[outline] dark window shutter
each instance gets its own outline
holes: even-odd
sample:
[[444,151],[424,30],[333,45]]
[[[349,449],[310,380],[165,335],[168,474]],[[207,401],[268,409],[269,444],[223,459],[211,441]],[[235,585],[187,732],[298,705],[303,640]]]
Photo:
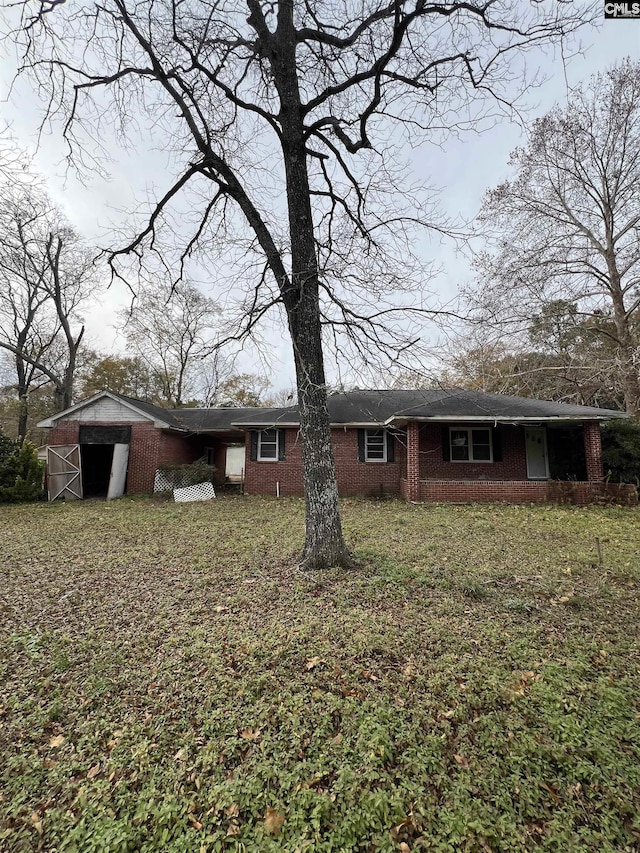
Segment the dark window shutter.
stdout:
[[258,449],[258,432],[254,430],[250,432],[250,461],[257,461]]
[[502,441],[502,429],[500,426],[496,426],[492,431],[493,457],[493,462],[503,462]]
[[285,461],[285,449],[286,431],[283,429],[277,429],[278,441],[278,461]]
[[442,455],[443,461],[450,461],[450,431],[448,426],[444,426],[442,429]]
[[387,462],[393,463],[395,460],[395,440],[394,436],[390,431],[386,431],[387,453]]
[[360,462],[365,462],[365,429],[358,429],[358,458]]

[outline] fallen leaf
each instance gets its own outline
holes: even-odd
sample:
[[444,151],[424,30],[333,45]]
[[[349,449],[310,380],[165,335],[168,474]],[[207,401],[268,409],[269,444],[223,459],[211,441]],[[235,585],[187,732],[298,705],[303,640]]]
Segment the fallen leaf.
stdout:
[[234,802],[228,806],[225,810],[225,815],[230,818],[235,818],[239,816],[240,807],[238,803]]
[[59,747],[65,742],[66,738],[62,735],[56,735],[58,736],[51,737],[49,742],[49,746],[53,748]]
[[238,837],[241,833],[240,827],[236,823],[232,823],[229,827],[226,833],[227,837]]
[[275,809],[268,806],[266,809],[264,821],[266,830],[269,833],[275,835],[279,834],[286,818]]
[[400,852],[403,853],[410,853],[410,849],[409,845],[405,842],[401,842],[399,848]]
[[92,779],[96,777],[100,773],[101,767],[100,762],[90,768],[87,774],[87,779]]
[[227,610],[229,608],[228,607],[223,605],[219,605],[214,608],[215,613],[221,613]]
[[173,759],[177,761],[180,760],[184,760],[186,751],[185,748],[181,748],[174,754]]
[[315,656],[307,660],[306,665],[306,670],[310,670],[314,668],[320,664],[325,662],[318,656]]
[[251,741],[255,741],[259,738],[261,730],[260,728],[252,728],[248,727],[250,728],[243,729],[240,734],[243,739]]
[[464,769],[468,769],[470,765],[467,759],[463,756],[459,754],[455,754],[454,759],[458,765]]
[[40,818],[39,812],[34,811],[31,816],[31,821],[35,829],[40,836],[43,832],[42,822]]

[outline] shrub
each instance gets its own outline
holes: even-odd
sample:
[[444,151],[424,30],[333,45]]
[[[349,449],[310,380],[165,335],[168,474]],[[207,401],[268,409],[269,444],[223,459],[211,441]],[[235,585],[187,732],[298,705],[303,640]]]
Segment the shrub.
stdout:
[[640,485],[640,425],[638,421],[630,419],[610,422],[602,428],[603,450],[603,462],[605,473],[610,481]]
[[18,502],[38,500],[43,497],[43,463],[38,459],[36,446],[26,438],[22,443],[10,439],[0,433],[0,502]]
[[161,480],[163,484],[163,488],[156,488],[157,491],[169,491],[175,488],[181,488],[190,486],[205,482],[214,482],[217,470],[215,466],[208,464],[202,460],[197,460],[196,462],[188,464],[166,464],[159,466],[158,471]]

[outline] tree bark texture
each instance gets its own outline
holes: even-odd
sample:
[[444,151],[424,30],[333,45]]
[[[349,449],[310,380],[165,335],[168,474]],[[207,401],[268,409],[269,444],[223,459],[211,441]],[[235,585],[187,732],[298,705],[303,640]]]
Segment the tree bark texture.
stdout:
[[343,538],[327,401],[319,301],[319,274],[317,261],[303,120],[295,54],[296,47],[292,0],[281,2],[277,35],[277,56],[271,59],[281,104],[282,150],[285,171],[291,253],[291,279],[283,294],[293,348],[297,382],[306,507],[306,533],[302,564],[306,569],[318,569],[333,566],[349,567],[351,559]]

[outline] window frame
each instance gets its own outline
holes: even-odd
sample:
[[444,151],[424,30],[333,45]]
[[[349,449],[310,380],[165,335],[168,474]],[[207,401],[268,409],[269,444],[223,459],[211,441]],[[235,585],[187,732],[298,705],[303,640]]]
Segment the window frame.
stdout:
[[[388,439],[387,430],[384,428],[365,428],[364,433],[364,463],[386,463],[388,455]],[[369,448],[369,433],[378,433],[382,432],[382,444],[383,454],[382,458],[368,458]]]
[[[258,430],[258,436],[256,460],[260,462],[279,462],[279,437],[277,428],[266,428],[268,429]],[[263,434],[266,432],[272,432],[274,435],[274,439],[263,443],[270,445],[275,445],[275,456],[264,457],[262,456]]]
[[[493,431],[491,427],[477,426],[449,426],[449,461],[456,464],[494,464],[493,441]],[[477,459],[473,458],[473,431],[483,430],[489,433],[489,459]],[[469,459],[453,459],[453,453],[452,432],[467,432],[467,445],[469,452]]]

